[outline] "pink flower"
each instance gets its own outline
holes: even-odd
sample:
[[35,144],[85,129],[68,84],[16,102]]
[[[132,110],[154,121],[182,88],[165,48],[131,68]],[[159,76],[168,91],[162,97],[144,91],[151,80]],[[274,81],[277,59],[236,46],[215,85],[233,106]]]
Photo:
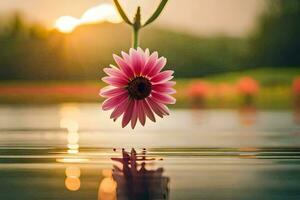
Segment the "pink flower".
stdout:
[[104,88],[100,91],[100,96],[107,98],[102,105],[103,110],[113,110],[111,117],[114,121],[122,115],[123,115],[122,124],[123,129],[131,120],[131,126],[133,130],[138,120],[144,127],[147,117],[154,122],[156,121],[154,113],[163,119],[163,115],[169,115],[169,111],[166,104],[173,104],[177,101],[169,94],[174,94],[176,91],[171,87],[175,85],[175,81],[170,81],[173,77],[173,71],[169,70],[161,71],[166,64],[166,58],[162,57],[158,58],[158,53],[154,51],[151,55],[147,48],[144,52],[140,47],[136,50],[131,48],[129,54],[122,52],[122,57],[115,55],[113,55],[115,61],[118,67],[110,65],[110,68],[104,68],[104,72],[109,75],[101,79],[110,85]]
[[293,87],[292,85],[293,89],[293,92],[295,96],[300,95],[300,77],[296,77],[298,78],[295,78],[293,82]]
[[259,86],[258,82],[254,79],[250,77],[244,77],[240,79],[237,86],[240,93],[244,95],[255,96],[259,91]]
[[189,85],[187,89],[187,93],[190,97],[197,98],[203,98],[207,97],[209,93],[211,88],[209,84],[204,81],[194,81]]

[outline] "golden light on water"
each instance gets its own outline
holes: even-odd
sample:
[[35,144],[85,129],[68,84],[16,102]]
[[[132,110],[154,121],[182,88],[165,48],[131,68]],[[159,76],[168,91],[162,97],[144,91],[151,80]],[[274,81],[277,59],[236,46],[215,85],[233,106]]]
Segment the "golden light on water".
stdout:
[[78,124],[76,120],[68,118],[62,118],[60,121],[60,126],[61,128],[65,128],[67,129],[69,133],[76,132],[77,132],[79,127],[78,128]]
[[61,120],[60,121],[60,128],[64,128],[67,129],[67,141],[68,153],[71,154],[75,154],[79,153],[79,132],[78,134],[79,126],[78,120],[80,113],[80,111],[77,105],[71,104],[64,104],[60,109]]
[[55,23],[54,27],[58,30],[63,33],[71,33],[78,26],[84,24],[90,24],[104,22],[106,21],[112,23],[118,23],[122,22],[122,19],[113,5],[109,4],[102,4],[91,8],[84,12],[84,14],[79,19],[71,16],[63,16],[58,18]]
[[71,132],[69,133],[68,134],[68,144],[77,144],[79,140],[79,134],[76,132]]
[[112,174],[112,170],[110,169],[104,169],[102,172],[102,173],[104,177],[101,182],[98,191],[98,200],[116,200],[117,198],[117,182],[113,179]]
[[112,170],[110,169],[103,169],[102,171],[102,175],[105,177],[112,177]]
[[117,185],[115,181],[111,178],[106,177],[106,178],[103,179],[100,185],[100,191],[101,193],[106,195],[109,196],[107,195],[115,196],[116,190]]
[[79,139],[79,134],[78,132],[79,126],[77,121],[71,118],[62,118],[60,122],[60,126],[61,128],[65,128],[68,130],[67,137],[67,141],[68,153],[71,154],[77,154],[79,151],[79,144],[78,144],[80,137]]
[[66,188],[71,191],[75,191],[79,190],[81,185],[80,177],[81,171],[80,173],[80,168],[76,166],[70,166],[66,168],[65,175],[66,173],[65,186]]
[[81,173],[80,168],[76,166],[69,166],[68,168],[67,166],[65,173],[67,177],[78,177],[76,178],[80,177]]
[[[79,145],[77,144],[70,144],[70,143],[66,146],[71,150],[76,150],[74,149],[78,150],[79,149]],[[77,152],[78,152],[78,151],[77,150]]]
[[[67,166],[65,172],[66,177],[65,180],[65,187],[70,191],[77,191],[80,189],[81,185],[80,177],[81,173],[80,167],[76,165],[73,164],[75,163],[79,163],[88,161],[87,159],[77,158],[77,156],[76,156],[79,152],[79,132],[78,134],[79,126],[78,119],[80,114],[80,110],[76,104],[64,104],[60,109],[60,113],[61,117],[60,122],[60,128],[63,128],[67,130],[67,140],[68,154],[73,156],[64,158],[56,159],[57,162],[64,163],[69,163],[72,165]],[[72,30],[70,26],[69,29],[63,29],[66,31]]]
[[78,178],[68,177],[67,179],[66,177],[65,184],[66,188],[71,191],[76,191],[80,189],[80,184],[81,186],[80,179]]
[[72,163],[70,164],[77,163],[82,163],[89,162],[90,160],[86,158],[75,158],[69,157],[71,158],[67,157],[69,158],[60,158],[56,159],[56,162],[61,163]]

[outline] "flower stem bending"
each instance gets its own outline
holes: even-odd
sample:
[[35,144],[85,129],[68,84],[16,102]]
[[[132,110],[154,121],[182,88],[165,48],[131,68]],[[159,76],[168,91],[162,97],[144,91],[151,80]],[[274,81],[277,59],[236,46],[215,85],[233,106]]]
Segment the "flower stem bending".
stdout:
[[169,0],[162,0],[160,4],[152,16],[147,20],[143,26],[144,27],[148,25],[157,19],[161,13],[168,1]]
[[144,23],[146,24],[141,25],[141,10],[139,6],[137,9],[137,11],[134,18],[134,22],[131,22],[125,13],[120,4],[118,1],[119,0],[114,0],[115,5],[120,15],[124,21],[126,23],[133,27],[133,43],[132,45],[136,50],[139,45],[139,31],[141,28],[146,26],[150,24],[156,20],[159,16],[164,8],[168,1],[169,0],[162,0],[158,7],[151,17]]
[[119,2],[117,1],[119,0],[114,0],[114,3],[119,13],[122,18],[127,24],[132,25],[132,24],[123,10]]

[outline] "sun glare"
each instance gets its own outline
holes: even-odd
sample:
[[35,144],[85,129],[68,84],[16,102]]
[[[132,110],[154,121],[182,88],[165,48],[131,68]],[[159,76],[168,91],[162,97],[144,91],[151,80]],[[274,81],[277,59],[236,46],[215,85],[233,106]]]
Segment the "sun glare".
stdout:
[[61,32],[64,33],[70,33],[78,26],[82,24],[91,24],[103,22],[108,21],[106,22],[114,23],[118,23],[122,22],[122,18],[119,15],[114,6],[110,4],[103,4],[96,6],[89,9],[82,15],[80,19],[70,16],[63,16],[58,18],[55,23],[55,28]]
[[65,33],[69,33],[73,31],[76,27],[77,26],[80,24],[79,20],[73,17],[69,16],[63,16],[59,18],[58,18],[56,22],[55,23],[55,28],[56,28],[61,32]]
[[114,23],[119,23],[123,20],[121,18],[115,9],[111,4],[101,4],[103,5],[96,6],[87,10],[82,16],[81,19],[82,23],[97,23],[101,22],[106,21]]

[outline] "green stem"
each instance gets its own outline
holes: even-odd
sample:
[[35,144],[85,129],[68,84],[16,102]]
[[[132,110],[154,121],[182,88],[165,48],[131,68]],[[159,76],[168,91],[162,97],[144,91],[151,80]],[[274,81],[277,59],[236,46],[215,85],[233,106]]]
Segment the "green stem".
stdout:
[[133,31],[133,48],[137,49],[137,48],[139,45],[139,31],[141,27],[141,11],[140,7],[138,7],[136,13],[135,18],[134,16]]
[[141,28],[146,26],[156,20],[161,13],[168,1],[169,0],[161,0],[161,3],[153,14],[146,22],[144,25],[141,25],[141,14],[140,7],[137,8],[137,11],[133,22],[130,21],[122,8],[118,0],[113,0],[117,9],[120,14],[120,15],[125,22],[133,27],[133,43],[132,45],[136,50],[139,45],[139,31]]
[[132,25],[132,24],[125,13],[120,4],[118,1],[119,0],[114,0],[115,5],[119,13],[122,18],[127,24]]
[[144,27],[148,25],[157,19],[163,10],[166,5],[168,1],[169,0],[162,0],[158,7],[151,17],[147,20],[143,26],[144,26]]
[[137,28],[133,28],[133,44],[132,45],[134,49],[138,49],[137,48],[139,45],[139,28],[135,29]]

